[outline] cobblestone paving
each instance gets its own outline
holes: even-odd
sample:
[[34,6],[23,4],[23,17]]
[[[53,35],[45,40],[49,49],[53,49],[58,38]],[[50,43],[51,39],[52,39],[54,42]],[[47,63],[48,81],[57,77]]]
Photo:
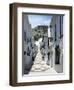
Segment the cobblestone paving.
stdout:
[[42,60],[42,56],[39,48],[38,46],[38,52],[35,59],[34,64],[32,67],[31,71],[33,72],[38,71],[45,71],[51,68],[50,67],[50,66],[47,65],[45,61]]
[[34,63],[32,67],[31,72],[43,72],[41,71],[46,72],[48,72],[52,74],[52,73],[56,73],[56,71],[48,65],[46,63],[47,60],[42,60],[42,56],[40,50],[40,45],[38,45],[38,52],[35,59]]

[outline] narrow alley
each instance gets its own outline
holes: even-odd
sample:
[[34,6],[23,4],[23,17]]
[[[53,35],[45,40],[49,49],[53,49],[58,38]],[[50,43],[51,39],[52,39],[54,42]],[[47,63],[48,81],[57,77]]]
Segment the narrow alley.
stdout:
[[37,43],[38,49],[38,53],[37,54],[33,65],[31,71],[32,72],[36,73],[37,72],[48,72],[52,74],[53,72],[53,74],[56,73],[57,73],[54,69],[50,67],[51,66],[46,64],[47,57],[45,61],[44,59],[43,61],[42,56],[40,49],[40,46],[41,38],[35,43]]

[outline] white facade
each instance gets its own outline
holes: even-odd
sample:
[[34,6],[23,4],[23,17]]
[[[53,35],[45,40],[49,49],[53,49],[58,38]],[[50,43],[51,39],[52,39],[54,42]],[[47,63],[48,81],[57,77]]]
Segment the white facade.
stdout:
[[63,16],[58,15],[60,16],[57,15],[55,16],[53,16],[50,24],[50,30],[52,41],[51,40],[50,52],[51,56],[50,63],[51,67],[55,67],[54,68],[58,73],[62,73],[63,71]]
[[32,32],[31,25],[30,25],[28,20],[28,16],[24,14],[22,14],[23,21],[22,25],[23,23],[23,36],[24,44],[23,42],[24,48],[24,53],[23,57],[24,55],[22,62],[23,66],[22,64],[22,74],[27,73],[28,73],[27,70],[30,69],[32,62]]

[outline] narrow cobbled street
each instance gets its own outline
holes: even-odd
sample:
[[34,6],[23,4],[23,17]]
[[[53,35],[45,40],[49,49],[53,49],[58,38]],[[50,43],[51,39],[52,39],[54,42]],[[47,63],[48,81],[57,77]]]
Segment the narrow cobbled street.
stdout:
[[33,73],[38,72],[48,72],[52,74],[57,73],[54,69],[50,67],[51,66],[46,64],[47,57],[46,60],[42,60],[42,55],[40,51],[40,40],[37,41],[38,45],[37,43],[38,48],[38,52],[35,59],[34,63],[32,67],[31,72],[35,72]]

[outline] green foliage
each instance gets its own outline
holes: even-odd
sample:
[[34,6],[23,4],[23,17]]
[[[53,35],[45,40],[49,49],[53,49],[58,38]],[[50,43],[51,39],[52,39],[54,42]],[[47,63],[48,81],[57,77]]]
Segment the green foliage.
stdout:
[[32,29],[32,34],[34,38],[35,41],[38,41],[38,39],[43,37],[43,35],[47,33],[47,28],[46,27],[38,28],[36,27]]
[[39,38],[41,38],[41,35],[37,34],[34,36],[34,40],[37,41],[38,41]]

